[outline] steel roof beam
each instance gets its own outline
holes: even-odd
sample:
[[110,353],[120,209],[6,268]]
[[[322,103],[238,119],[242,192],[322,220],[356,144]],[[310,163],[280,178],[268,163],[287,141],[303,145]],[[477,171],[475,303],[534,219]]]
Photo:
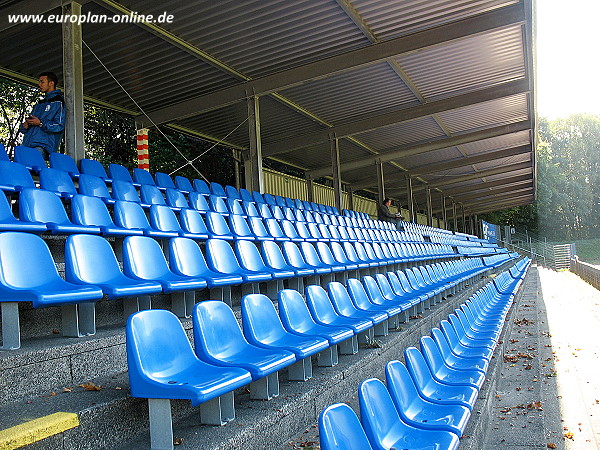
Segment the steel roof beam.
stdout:
[[[392,57],[454,40],[524,22],[526,18],[522,3],[518,3],[464,19],[367,46],[270,75],[247,81],[238,85],[191,99],[151,112],[149,115],[153,122],[157,124],[184,118],[224,106],[244,99],[247,91],[257,95],[265,95],[312,80],[323,78],[335,74],[384,61]],[[143,121],[143,116],[136,119]]]

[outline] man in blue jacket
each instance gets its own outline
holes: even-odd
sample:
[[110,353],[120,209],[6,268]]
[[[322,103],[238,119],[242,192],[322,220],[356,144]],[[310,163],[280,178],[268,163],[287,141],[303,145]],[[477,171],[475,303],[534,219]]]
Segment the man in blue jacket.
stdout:
[[52,72],[44,72],[39,75],[38,86],[41,92],[45,94],[44,98],[39,101],[34,107],[31,113],[20,127],[20,132],[24,134],[22,145],[37,149],[48,160],[49,154],[57,151],[63,136],[65,120],[65,105],[63,96],[61,91],[57,89],[58,79],[56,75]]

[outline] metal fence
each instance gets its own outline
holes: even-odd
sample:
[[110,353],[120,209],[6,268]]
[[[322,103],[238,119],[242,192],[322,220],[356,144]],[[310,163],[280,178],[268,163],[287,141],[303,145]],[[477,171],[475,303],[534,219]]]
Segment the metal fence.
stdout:
[[570,270],[576,274],[581,278],[593,286],[597,289],[600,289],[600,269],[596,266],[580,261],[578,257],[576,256],[570,260]]

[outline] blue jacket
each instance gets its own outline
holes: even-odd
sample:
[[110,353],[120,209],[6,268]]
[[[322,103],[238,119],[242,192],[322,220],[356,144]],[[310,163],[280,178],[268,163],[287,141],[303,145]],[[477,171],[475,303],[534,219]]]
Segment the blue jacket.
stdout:
[[64,99],[60,90],[56,90],[46,93],[45,97],[34,106],[31,114],[41,120],[43,126],[31,126],[26,130],[21,124],[20,132],[24,134],[23,145],[29,147],[42,147],[51,153],[56,152],[63,137],[66,111],[65,110]]

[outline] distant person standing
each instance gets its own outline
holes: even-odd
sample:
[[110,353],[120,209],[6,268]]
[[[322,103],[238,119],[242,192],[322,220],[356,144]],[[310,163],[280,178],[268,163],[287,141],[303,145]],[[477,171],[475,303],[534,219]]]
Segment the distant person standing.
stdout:
[[378,210],[378,220],[384,221],[391,222],[395,224],[397,228],[400,228],[399,225],[401,221],[405,220],[403,216],[399,213],[394,214],[390,212],[389,208],[392,204],[392,200],[389,198],[385,198],[381,205],[379,205]]
[[38,101],[31,113],[20,127],[20,132],[24,134],[23,145],[38,150],[47,161],[49,154],[57,151],[63,136],[65,120],[65,106],[62,92],[57,88],[58,82],[57,76],[52,72],[44,72],[39,75],[38,86],[41,92],[45,94],[44,98]]

